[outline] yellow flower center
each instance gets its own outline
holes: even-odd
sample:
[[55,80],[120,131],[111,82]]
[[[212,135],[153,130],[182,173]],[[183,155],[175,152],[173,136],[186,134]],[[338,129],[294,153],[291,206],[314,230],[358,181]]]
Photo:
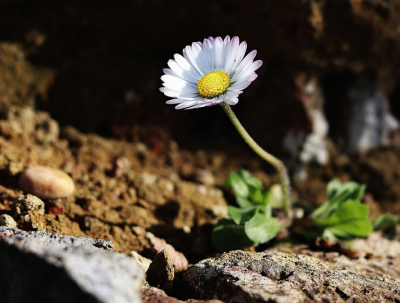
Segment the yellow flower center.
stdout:
[[215,70],[205,75],[198,81],[197,86],[199,95],[204,98],[213,98],[218,96],[226,92],[230,84],[230,77],[225,71]]

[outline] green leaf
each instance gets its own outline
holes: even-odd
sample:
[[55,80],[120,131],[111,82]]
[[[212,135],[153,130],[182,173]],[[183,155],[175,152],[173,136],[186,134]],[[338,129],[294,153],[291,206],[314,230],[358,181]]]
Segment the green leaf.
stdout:
[[365,186],[359,184],[355,182],[347,182],[341,183],[338,179],[334,179],[328,183],[327,188],[328,197],[328,201],[314,211],[311,216],[314,218],[326,218],[331,215],[331,213],[337,209],[340,205],[348,200],[360,200],[364,193]]
[[263,192],[261,190],[257,189],[253,190],[252,189],[250,196],[251,201],[255,204],[262,204],[263,202]]
[[365,236],[369,235],[372,231],[372,225],[368,218],[368,206],[363,204],[358,201],[354,200],[348,200],[339,206],[330,217],[323,219],[315,219],[314,224],[327,227],[337,236],[345,237],[356,236]]
[[228,214],[233,221],[238,225],[243,223],[247,221],[253,217],[255,212],[256,212],[256,208],[253,207],[244,209],[245,208],[239,208],[232,206],[228,206]]
[[239,174],[243,181],[249,186],[262,192],[263,190],[263,186],[261,181],[260,181],[256,178],[249,172],[246,170],[243,169],[239,171]]
[[254,216],[248,221],[244,225],[245,232],[248,238],[253,241],[255,246],[259,244],[266,243],[277,235],[281,227],[281,226],[275,218],[266,218],[262,212],[256,212]]
[[373,226],[374,230],[382,230],[386,231],[390,230],[394,231],[396,227],[397,223],[397,217],[391,214],[384,214],[380,216],[373,222]]
[[351,221],[344,223],[336,225],[335,226],[330,228],[334,233],[336,235],[340,237],[349,237],[356,236],[361,237],[368,236],[373,230],[373,228],[371,222],[367,219],[359,219],[357,220]]
[[228,218],[224,218],[219,221],[213,230],[212,237],[212,242],[215,248],[222,252],[237,249],[253,246],[255,244],[246,236],[244,225],[238,225],[232,220]]
[[239,174],[234,172],[229,173],[229,177],[225,180],[225,184],[231,187],[235,195],[235,196],[248,197],[249,193],[248,185],[245,182]]
[[239,196],[240,195],[235,195],[235,198],[238,205],[242,208],[247,208],[254,207],[254,205],[250,200],[245,197]]

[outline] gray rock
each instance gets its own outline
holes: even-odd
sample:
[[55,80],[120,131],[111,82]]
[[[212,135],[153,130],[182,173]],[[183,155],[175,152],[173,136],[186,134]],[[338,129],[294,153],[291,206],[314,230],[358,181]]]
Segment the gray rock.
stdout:
[[144,271],[135,260],[122,254],[112,253],[113,247],[111,241],[101,240],[95,240],[85,237],[79,238],[48,233],[41,231],[29,233],[21,230],[4,227],[0,227],[0,302],[9,303],[42,302],[116,302],[125,303],[141,302],[139,293],[144,281]]
[[257,253],[238,251],[233,251],[224,254],[217,258],[209,260],[204,260],[189,268],[184,275],[184,280],[199,298],[204,299],[216,298],[228,302],[278,302],[342,302],[346,301],[357,302],[398,302],[400,298],[400,282],[385,275],[378,275],[367,278],[344,269],[339,269],[328,263],[309,256],[292,254],[267,252]]

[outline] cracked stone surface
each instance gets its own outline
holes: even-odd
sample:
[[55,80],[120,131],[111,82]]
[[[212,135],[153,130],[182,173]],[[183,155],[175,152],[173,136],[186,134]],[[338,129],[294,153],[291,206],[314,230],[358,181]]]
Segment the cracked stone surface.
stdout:
[[135,260],[124,255],[112,252],[113,248],[111,241],[101,240],[94,240],[87,237],[79,238],[43,232],[27,232],[12,228],[0,227],[0,302],[9,303],[38,302],[116,302],[125,303],[141,302],[139,291],[144,281],[144,271]]
[[306,255],[268,252],[258,253],[239,251],[233,251],[224,254],[217,258],[208,260],[204,260],[189,268],[184,275],[184,280],[199,298],[204,299],[216,298],[228,302],[341,302],[345,301],[358,302],[398,302],[400,298],[400,280],[382,274],[372,275],[368,277],[363,276],[346,269],[338,268],[333,264]]

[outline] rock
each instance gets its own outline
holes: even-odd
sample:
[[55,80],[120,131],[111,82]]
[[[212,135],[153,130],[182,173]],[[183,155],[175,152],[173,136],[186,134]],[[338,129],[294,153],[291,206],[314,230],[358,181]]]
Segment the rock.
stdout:
[[14,218],[16,219],[20,228],[31,230],[45,230],[46,224],[43,216],[45,212],[45,205],[43,201],[34,195],[29,194],[27,195],[20,195],[17,199],[12,206]]
[[204,169],[197,169],[194,173],[194,177],[193,175],[194,180],[202,184],[213,186],[215,183],[215,179],[211,171]]
[[189,268],[184,275],[184,281],[194,292],[196,296],[203,299],[216,298],[228,302],[320,302],[342,302],[347,300],[357,302],[394,302],[400,300],[400,282],[385,275],[375,274],[368,277],[350,271],[345,268],[337,267],[309,256],[292,254],[267,252],[257,253],[238,251],[232,251],[210,260],[204,260]]
[[172,284],[174,279],[174,268],[172,263],[171,258],[166,250],[161,250],[155,257],[153,261],[150,265],[146,273],[147,277],[147,282],[152,286],[158,287],[164,290],[169,290],[172,288]]
[[124,156],[119,156],[114,160],[113,165],[111,172],[112,176],[116,177],[120,177],[121,176],[129,171],[131,167],[131,163],[129,160],[129,159]]
[[196,300],[192,299],[183,301],[177,299],[169,296],[162,290],[157,288],[146,285],[142,288],[141,293],[143,303],[185,303],[183,302],[192,303],[225,303],[219,300]]
[[41,215],[44,215],[45,211],[45,205],[43,201],[37,197],[33,195],[29,194],[25,195],[21,195],[18,197],[16,202],[14,203],[13,207],[16,213],[20,215],[28,212],[29,211],[33,211],[37,212]]
[[24,171],[21,175],[19,179],[19,184],[20,188],[26,192],[34,195],[39,197],[43,199],[51,199],[62,198],[70,195],[74,192],[75,188],[74,183],[70,176],[64,172],[60,170],[44,166],[32,166]]
[[154,251],[156,253],[158,253],[164,250],[167,252],[171,259],[172,263],[176,269],[183,269],[187,267],[188,265],[188,261],[184,255],[180,252],[175,250],[175,249],[172,245],[168,244],[165,240],[157,237],[152,234],[153,233],[148,232],[146,235],[150,243],[151,247]]
[[0,226],[4,226],[8,227],[17,228],[17,224],[15,220],[9,215],[5,214],[1,214],[3,215],[0,215]]
[[110,241],[102,240],[95,240],[85,237],[78,238],[43,232],[26,232],[11,228],[0,227],[0,284],[0,297],[2,302],[18,303],[31,302],[102,302],[113,302],[128,303],[141,302],[139,292],[144,281],[144,272],[135,260],[122,254],[112,253],[113,246]]
[[131,251],[129,255],[138,262],[138,264],[145,270],[143,271],[147,271],[149,267],[152,262],[150,259],[146,258],[139,254],[135,251]]

